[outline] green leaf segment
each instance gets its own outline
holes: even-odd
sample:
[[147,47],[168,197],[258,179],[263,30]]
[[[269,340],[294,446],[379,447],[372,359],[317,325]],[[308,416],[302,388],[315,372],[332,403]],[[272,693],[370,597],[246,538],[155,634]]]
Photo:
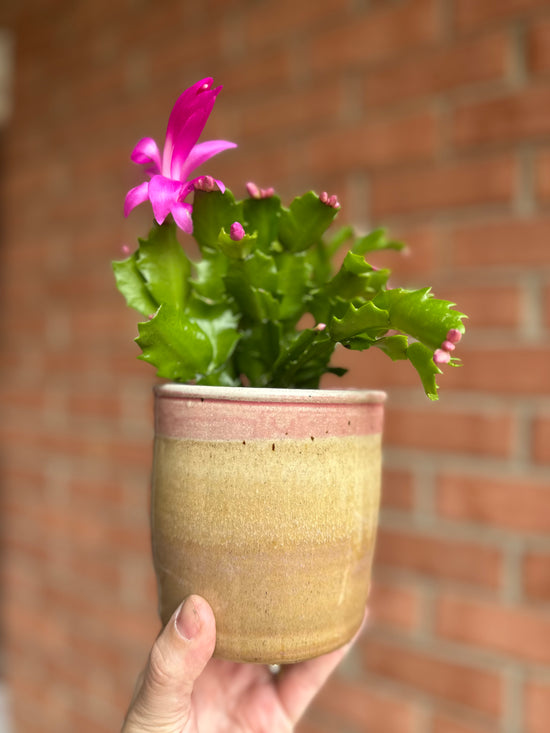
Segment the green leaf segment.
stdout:
[[[447,339],[451,332],[455,343],[464,331],[463,314],[452,309],[452,303],[434,298],[428,288],[413,290],[386,287],[390,271],[373,268],[364,257],[375,250],[401,249],[404,245],[388,238],[381,228],[358,238],[348,226],[329,238],[325,235],[339,210],[311,192],[297,198],[286,209],[276,195],[236,201],[230,191],[195,191],[193,210],[193,234],[201,255],[197,262],[190,260],[177,237],[177,226],[170,220],[153,227],[147,239],[139,240],[139,248],[127,259],[113,263],[117,286],[129,305],[146,318],[138,324],[140,357],[156,367],[158,376],[178,382],[194,382],[207,385],[248,385],[256,387],[318,388],[323,373],[344,374],[345,370],[330,364],[337,343],[354,350],[381,349],[391,360],[409,360],[419,375],[429,399],[437,399],[436,375],[441,372],[433,353],[453,346]],[[236,242],[228,234],[236,221],[243,226],[245,234]],[[337,268],[333,264],[334,254],[348,242],[348,251]],[[306,316],[317,325],[310,328],[303,326]],[[448,362],[457,366],[459,360],[449,355]]]

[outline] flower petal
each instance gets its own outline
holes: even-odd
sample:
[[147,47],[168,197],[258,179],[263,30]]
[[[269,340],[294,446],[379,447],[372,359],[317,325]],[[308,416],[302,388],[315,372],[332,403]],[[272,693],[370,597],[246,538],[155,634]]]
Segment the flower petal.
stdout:
[[204,100],[204,104],[191,112],[185,122],[177,132],[173,142],[173,147],[170,164],[170,177],[182,180],[182,176],[181,171],[186,161],[202,132],[212,110],[215,99],[210,93],[207,98],[206,93],[203,96]]
[[[187,148],[187,154],[196,142],[213,107],[215,99],[222,87],[211,90],[213,79],[209,77],[199,81],[184,91],[176,101],[173,108],[168,121],[165,144],[163,153],[162,172],[166,175],[170,175],[172,157],[176,145]],[[188,145],[184,145],[189,132],[182,137],[182,133],[191,115],[202,107],[208,108],[202,127],[193,139],[188,141]]]
[[180,180],[187,180],[191,172],[215,155],[228,149],[238,147],[235,143],[223,140],[213,140],[197,144],[193,147],[181,167],[179,176]]
[[193,230],[193,225],[191,213],[192,211],[192,205],[184,202],[178,202],[172,206],[171,212],[178,227],[188,234],[191,234]]
[[177,202],[182,188],[181,183],[160,175],[156,175],[149,181],[149,198],[151,202],[155,219],[158,224],[162,224]]
[[139,141],[131,153],[131,160],[137,164],[150,166],[150,170],[147,172],[161,173],[161,162],[159,149],[154,139],[147,137]]
[[130,212],[138,205],[149,199],[149,182],[146,181],[141,184],[129,190],[126,196],[124,206],[124,216],[127,217]]

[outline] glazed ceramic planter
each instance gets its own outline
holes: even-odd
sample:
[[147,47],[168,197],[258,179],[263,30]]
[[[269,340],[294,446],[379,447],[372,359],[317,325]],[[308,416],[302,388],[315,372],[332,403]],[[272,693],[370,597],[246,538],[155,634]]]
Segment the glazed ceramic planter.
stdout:
[[384,393],[371,391],[295,390],[204,387],[168,384],[155,389],[155,444],[152,495],[152,548],[158,583],[160,614],[164,624],[185,596],[195,592],[210,601],[217,623],[216,656],[240,662],[291,663],[323,654],[349,641],[361,624],[368,594],[379,507],[382,429]]

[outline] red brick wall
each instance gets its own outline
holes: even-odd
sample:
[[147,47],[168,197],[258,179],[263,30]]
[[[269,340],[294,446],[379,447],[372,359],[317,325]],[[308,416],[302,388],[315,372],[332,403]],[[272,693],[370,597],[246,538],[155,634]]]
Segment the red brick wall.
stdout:
[[468,335],[459,349],[465,366],[445,373],[441,402],[429,404],[406,365],[392,365],[381,355],[354,355],[352,383],[389,389],[385,489],[369,632],[320,696],[300,730],[307,733],[546,733],[550,722],[550,10],[547,0],[283,0],[123,1],[31,0],[0,9],[0,25],[14,29],[16,40],[15,110],[3,137],[1,258],[2,340],[2,657],[19,733],[116,731],[157,624],[148,539],[147,499],[150,462],[152,369],[135,358],[135,320],[114,290],[109,261],[148,227],[151,213],[144,205],[124,221],[120,212],[125,191],[140,179],[127,158],[135,142],[144,134],[161,138],[170,108],[181,88],[210,73],[224,86],[206,135],[238,140],[240,149],[222,155],[210,168],[241,196],[247,179],[274,186],[286,198],[309,187],[337,192],[344,204],[341,220],[364,226],[385,225],[411,243],[410,257],[387,257],[400,282],[418,286],[432,281],[437,295],[453,297],[470,316]]

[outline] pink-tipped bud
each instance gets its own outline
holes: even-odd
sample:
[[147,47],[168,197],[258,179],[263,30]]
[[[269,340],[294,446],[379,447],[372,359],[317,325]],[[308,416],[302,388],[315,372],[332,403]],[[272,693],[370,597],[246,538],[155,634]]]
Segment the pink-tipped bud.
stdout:
[[194,183],[194,188],[201,191],[206,192],[210,192],[214,191],[217,187],[217,185],[213,177],[208,175],[198,177]]
[[259,188],[256,184],[252,182],[248,182],[246,185],[247,193],[248,191],[249,196],[255,199],[260,199],[261,197],[260,189]]
[[446,336],[446,340],[451,342],[451,343],[455,344],[459,343],[462,337],[462,333],[457,329],[450,329],[447,334]]
[[130,252],[131,251],[129,246],[127,244],[123,244],[121,248],[121,251],[124,256],[129,256]]
[[230,238],[234,241],[241,241],[245,235],[245,231],[242,225],[238,222],[234,222],[230,228]]
[[332,208],[336,209],[340,209],[340,204],[337,195],[333,195],[329,196],[327,192],[325,191],[319,195],[319,200],[324,204]]
[[263,199],[268,198],[274,195],[274,187],[269,187],[264,189],[259,187],[253,182],[247,182],[246,187],[247,191],[250,197],[256,199]]
[[455,350],[455,344],[449,340],[445,340],[441,345],[441,349],[445,350],[443,351],[451,352]]
[[446,364],[450,362],[451,356],[449,352],[442,349],[436,349],[433,356],[433,360],[436,365],[442,365]]
[[320,322],[315,326],[315,330],[321,332],[325,330],[327,326],[326,325],[325,323]]

